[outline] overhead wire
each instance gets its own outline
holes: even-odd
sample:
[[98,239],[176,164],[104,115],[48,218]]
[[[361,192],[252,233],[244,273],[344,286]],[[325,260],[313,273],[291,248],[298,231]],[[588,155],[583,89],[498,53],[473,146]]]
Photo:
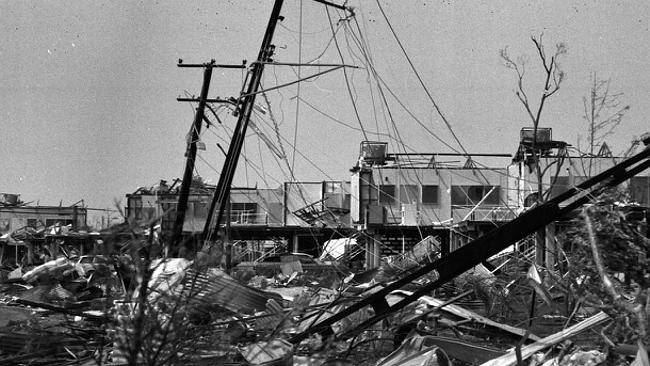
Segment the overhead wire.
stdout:
[[[463,151],[463,155],[470,159],[471,157],[460,141],[456,136],[448,121],[429,92],[411,61],[395,32],[390,23],[389,26],[394,36],[408,61],[430,100],[449,129],[453,136],[455,136],[458,144]],[[438,136],[421,122],[419,120],[404,104],[391,89],[381,77],[377,73],[377,77],[397,102],[418,124],[434,137],[453,151],[459,151]],[[500,197],[500,201],[505,204],[505,206],[512,211],[507,202]],[[355,22],[360,33],[358,38],[362,38],[360,28],[355,18]],[[387,22],[389,22],[385,13],[381,8],[382,12]],[[489,180],[483,176],[486,183],[489,183]],[[355,34],[353,31],[349,33]],[[368,67],[372,67],[371,63]],[[479,171],[481,175],[483,174]]]
[[[364,138],[367,142],[369,139],[360,116],[356,103],[356,99],[354,94],[352,90],[351,83],[348,76],[346,68],[344,71],[344,77],[348,94],[349,95],[354,112]],[[341,63],[345,64],[344,58],[336,36],[334,36],[334,41]],[[332,33],[334,35],[334,28],[333,28],[331,15],[328,7],[324,7],[326,12]],[[372,240],[381,245],[383,244],[378,241],[373,237]],[[345,22],[346,20],[342,20]]]
[[[301,84],[303,83],[298,83],[296,86],[296,91],[298,98],[296,98],[295,113],[294,136],[293,142],[294,148],[292,155],[292,159],[291,168],[293,172],[295,165],[295,151],[297,144],[298,128],[299,124],[300,108],[300,98]],[[298,63],[301,64],[302,62],[302,53],[303,11],[303,0],[299,0],[299,28],[298,51]],[[302,67],[298,66],[297,71],[298,80],[302,79],[301,74]]]
[[460,147],[467,156],[468,154],[465,148],[452,128],[451,125],[434,99],[429,91],[410,58],[403,45],[396,33],[381,4],[379,0],[376,0],[377,5],[387,24],[390,30],[408,62],[412,70],[429,99],[432,104],[441,118]]
[[[362,131],[365,140],[368,140],[368,138],[359,113],[358,109],[354,100],[354,97],[351,89],[349,80],[346,68],[343,68],[343,71],[346,87],[351,100],[355,115]],[[345,64],[345,62],[339,46],[338,41],[336,36],[334,36],[333,39],[342,64]],[[327,12],[328,21],[332,34],[335,35],[334,26],[333,28],[331,16],[329,11],[329,7],[325,6],[326,14]]]
[[[301,101],[306,105],[318,113],[332,121],[338,124],[348,128],[355,131],[362,132],[362,129],[355,127],[340,120],[328,114],[322,110],[312,104],[301,97]],[[392,136],[386,133],[379,132],[365,131],[369,134],[378,136],[382,136],[388,138],[392,138]]]
[[[406,145],[398,129],[384,93],[381,84],[377,83],[378,93],[383,102],[382,107],[387,115],[386,122],[390,121],[398,141],[401,149],[406,152]],[[378,77],[376,70],[372,64],[372,61],[364,47],[365,42],[356,42],[357,47],[360,49],[363,60],[361,60],[367,67],[370,71],[370,73],[375,79]],[[432,210],[432,212],[438,222],[442,221],[438,216],[435,210]],[[419,179],[419,175],[416,175],[421,186],[423,185],[421,180]],[[380,175],[380,179],[384,180],[381,174],[381,170],[379,170]],[[392,211],[392,204],[390,207],[391,214],[395,215]],[[359,30],[358,23],[355,18],[355,22]],[[349,33],[353,35],[353,32],[347,32],[346,35]],[[417,227],[420,231],[419,225]],[[403,174],[400,174],[403,178]],[[348,30],[350,29],[346,26]]]
[[[415,67],[401,41],[397,35],[379,0],[375,0],[390,30],[408,62],[412,70],[436,111],[447,127],[449,131],[467,158],[471,158],[464,146],[452,128],[450,123],[438,105],[426,86],[419,73]],[[509,208],[506,202],[500,198],[503,204],[505,202],[505,207]],[[486,177],[482,176],[488,184],[489,182]],[[479,171],[481,175],[483,174]]]
[[[344,68],[344,74],[346,81],[346,86],[348,90],[348,93],[352,102],[358,122],[361,127],[357,130],[362,132],[366,140],[368,140],[367,136],[368,132],[365,129],[362,121],[361,120],[359,112],[356,106],[356,90],[353,91],[354,87],[351,80],[349,80],[348,76]],[[339,47],[338,40],[337,42],[336,35],[341,27],[337,23],[337,29],[334,31],[331,19],[328,12],[329,26],[332,33],[332,37],[328,43],[328,45],[319,57],[326,52],[329,46],[333,42],[336,46],[340,57],[343,62],[343,56]],[[391,115],[390,109],[386,108],[385,113],[387,113],[391,120],[396,137],[392,137],[391,141],[399,143],[399,148],[406,152],[407,150],[407,146],[399,133],[396,129],[396,125],[394,120]],[[293,147],[294,151],[292,158],[293,159],[292,164],[292,169],[290,169],[290,173],[292,177],[292,180],[295,180],[295,177],[293,173],[293,166],[295,162],[296,153],[297,149],[297,130],[298,116],[298,112],[296,112],[296,129],[294,135],[294,144],[289,143],[289,145]],[[377,85],[380,86],[383,84],[384,86],[402,106],[406,110],[408,110],[398,99],[394,93],[390,89],[383,79],[375,72],[377,71],[373,69],[373,74],[377,75],[376,79],[377,81]],[[443,115],[441,116],[447,125],[450,131],[455,138],[465,154],[465,156],[469,157],[469,155],[458,139],[457,137],[451,128],[451,126]],[[278,143],[283,151],[282,140],[279,136],[279,130],[277,121],[273,118],[270,119],[273,121],[274,127],[274,131],[275,129],[278,139]],[[302,154],[298,154],[307,160],[311,164],[316,167],[321,173],[325,173],[321,169],[304,155]],[[423,85],[427,93],[434,104],[438,110],[437,105],[428,91],[425,85]],[[384,104],[378,104],[382,107],[389,107],[386,99],[384,95]],[[303,98],[298,95],[297,106],[301,101],[306,104]],[[347,38],[348,34],[346,32],[346,41],[349,45],[349,39]],[[320,113],[323,114],[322,112],[311,106],[309,107],[316,110]],[[397,37],[394,31],[390,25],[392,33]],[[379,134],[378,122],[377,124],[377,136]],[[414,118],[419,124],[424,125],[420,121]],[[351,55],[358,57],[352,52],[350,52],[350,56]],[[399,40],[400,46],[403,50],[405,54],[405,52]],[[423,84],[421,78],[417,75],[419,80]],[[373,108],[373,112],[377,115],[376,113],[376,109]],[[266,101],[270,108],[270,104],[267,99]],[[260,152],[260,161],[263,160]],[[348,46],[348,51],[353,48]],[[282,96],[282,94],[278,89],[278,93]],[[335,121],[337,120],[333,119],[335,118],[327,117]],[[414,69],[412,64],[409,58],[409,62]],[[440,139],[441,142],[445,143],[444,140]],[[265,121],[265,118],[261,118],[262,121]],[[384,119],[388,123],[389,119]],[[354,36],[354,32],[350,33]],[[427,131],[434,135],[431,131]],[[452,150],[457,151],[453,147]],[[375,118],[377,123],[378,118]],[[266,99],[266,94],[263,94],[265,97]],[[330,176],[326,174],[327,178]],[[452,147],[447,144],[450,148]],[[377,0],[380,7],[381,6]],[[383,14],[383,10],[381,8],[382,12]],[[354,42],[354,37],[352,39]],[[302,7],[302,0],[301,5]],[[417,72],[416,70],[413,71]],[[277,80],[277,73],[276,78]],[[301,54],[301,52],[298,53]],[[365,58],[368,59],[368,57]],[[385,17],[385,12],[384,15]],[[355,21],[356,23],[356,18]],[[357,25],[358,27],[358,22]],[[297,109],[298,111],[298,106]],[[346,126],[349,127],[351,126]]]

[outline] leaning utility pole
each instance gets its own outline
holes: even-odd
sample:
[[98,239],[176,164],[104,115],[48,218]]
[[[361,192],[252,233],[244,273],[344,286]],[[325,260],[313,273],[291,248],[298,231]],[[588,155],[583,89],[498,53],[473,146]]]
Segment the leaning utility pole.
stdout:
[[[230,194],[230,190],[241,151],[255,100],[262,78],[265,63],[271,61],[275,46],[271,43],[277,22],[282,19],[280,15],[283,0],[276,0],[267,27],[256,62],[252,63],[249,72],[249,82],[245,93],[240,96],[241,103],[237,105],[237,112],[239,116],[221,172],[214,196],[208,211],[208,216],[204,228],[202,238],[207,241],[211,239],[211,230],[218,231],[220,227],[224,211]],[[214,211],[218,206],[217,217],[213,218]]]
[[196,143],[200,136],[201,126],[202,126],[211,77],[214,64],[214,59],[210,63],[203,65],[204,71],[203,82],[197,108],[190,135],[189,145],[186,154],[186,162],[185,169],[179,193],[179,197],[171,242],[171,247],[174,252],[177,252],[182,242],[182,232],[191,184],[192,182],[197,149]]

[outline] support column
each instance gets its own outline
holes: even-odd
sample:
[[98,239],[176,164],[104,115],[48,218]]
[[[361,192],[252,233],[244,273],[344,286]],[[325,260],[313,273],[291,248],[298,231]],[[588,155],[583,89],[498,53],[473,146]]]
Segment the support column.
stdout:
[[295,253],[299,252],[299,236],[298,234],[294,234],[292,240],[291,250],[290,251]]
[[545,227],[545,245],[546,253],[545,262],[547,270],[552,270],[554,269],[558,259],[558,248],[556,239],[555,235],[556,231],[556,227],[554,221]]
[[535,236],[535,263],[540,266],[544,266],[545,264],[546,249],[545,236],[545,229],[543,228],[536,231]]

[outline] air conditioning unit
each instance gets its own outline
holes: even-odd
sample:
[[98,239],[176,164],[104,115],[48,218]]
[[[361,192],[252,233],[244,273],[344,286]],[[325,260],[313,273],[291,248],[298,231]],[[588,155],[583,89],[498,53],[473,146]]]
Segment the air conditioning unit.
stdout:
[[360,158],[365,162],[369,164],[376,164],[381,165],[385,164],[386,156],[387,143],[383,142],[363,141],[360,145]]
[[[538,126],[536,133],[537,137],[536,141],[539,143],[552,142],[552,128],[539,128]],[[521,129],[520,134],[520,141],[523,143],[527,142],[531,144],[534,139],[535,133],[535,128],[526,127]]]

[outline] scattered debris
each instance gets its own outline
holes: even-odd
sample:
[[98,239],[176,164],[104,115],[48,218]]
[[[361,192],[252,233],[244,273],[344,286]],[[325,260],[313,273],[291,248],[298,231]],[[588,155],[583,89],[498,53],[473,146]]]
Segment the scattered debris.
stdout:
[[[557,333],[544,338],[530,345],[523,347],[518,351],[516,349],[504,355],[482,364],[481,366],[492,366],[517,365],[519,359],[527,359],[537,352],[541,351],[594,326],[600,324],[609,319],[609,317],[605,312],[600,312],[585,320]],[[517,354],[519,352],[519,357]]]

